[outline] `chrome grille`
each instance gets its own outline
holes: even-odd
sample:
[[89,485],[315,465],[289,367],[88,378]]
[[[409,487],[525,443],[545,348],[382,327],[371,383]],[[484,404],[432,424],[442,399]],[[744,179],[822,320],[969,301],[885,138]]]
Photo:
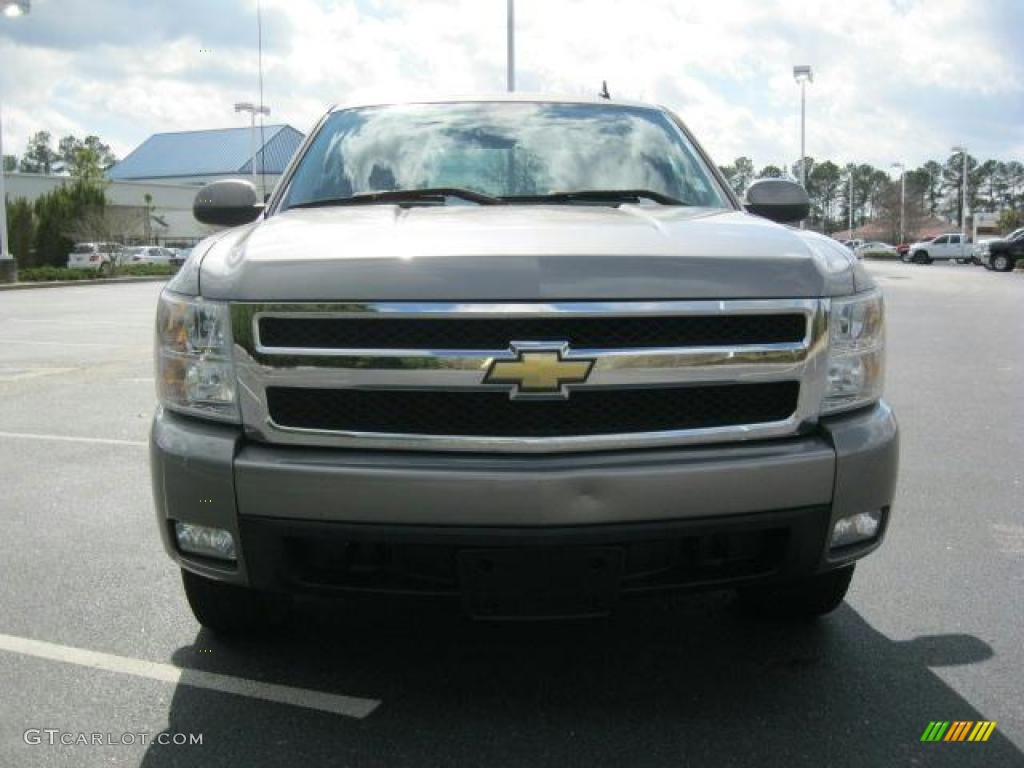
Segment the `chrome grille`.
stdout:
[[[827,300],[729,301],[517,304],[233,304],[232,313],[244,424],[251,439],[279,443],[407,450],[529,452],[601,450],[780,437],[798,432],[815,420],[824,386]],[[593,363],[585,381],[573,381],[544,396],[513,400],[509,385],[485,377],[495,361],[516,361],[523,350],[550,348],[554,342],[567,362],[584,359]]]

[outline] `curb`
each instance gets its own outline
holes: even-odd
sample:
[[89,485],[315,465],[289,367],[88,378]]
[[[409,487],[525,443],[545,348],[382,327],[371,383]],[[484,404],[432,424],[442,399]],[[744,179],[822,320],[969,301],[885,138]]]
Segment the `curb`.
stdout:
[[164,275],[160,276],[129,276],[117,278],[109,278],[63,281],[20,282],[11,284],[0,284],[0,291],[11,290],[21,290],[43,288],[53,288],[107,284],[154,282],[164,282],[170,280],[174,275]]

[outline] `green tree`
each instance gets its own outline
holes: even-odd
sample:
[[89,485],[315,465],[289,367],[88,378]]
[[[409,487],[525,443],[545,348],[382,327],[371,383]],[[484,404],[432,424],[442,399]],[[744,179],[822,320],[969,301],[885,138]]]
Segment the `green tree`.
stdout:
[[769,164],[763,167],[757,175],[757,179],[770,178],[783,178],[783,172],[778,166]]
[[82,144],[74,135],[68,135],[61,138],[58,143],[57,155],[66,167],[70,167],[74,160],[75,153],[81,148]]
[[35,256],[36,263],[40,265],[63,266],[73,243],[69,234],[80,220],[94,211],[102,211],[106,204],[105,194],[102,186],[79,178],[72,183],[63,185],[36,200],[34,206],[36,225],[34,234]]
[[754,178],[755,174],[754,166],[752,161],[749,157],[741,156],[735,160],[732,165],[724,166],[719,166],[719,169],[725,177],[730,186],[737,195],[741,196]]
[[6,207],[10,253],[14,256],[20,268],[34,266],[32,246],[35,232],[35,220],[31,203],[22,197],[7,201]]
[[21,159],[20,168],[21,172],[47,174],[51,173],[53,164],[59,159],[59,155],[51,147],[51,134],[46,131],[37,131],[29,140],[26,150]]
[[942,194],[942,166],[934,160],[929,160],[919,170],[928,176],[928,182],[925,193],[925,204],[928,214],[933,217],[937,215],[941,204]]
[[830,161],[826,161],[815,166],[811,172],[809,185],[815,194],[811,201],[817,212],[816,219],[821,222],[823,232],[827,233],[837,228],[833,215],[836,202],[839,197],[842,180],[842,173],[839,167]]
[[1024,225],[1024,210],[1014,209],[1007,209],[1001,212],[997,220],[997,225],[1000,230],[1004,232],[1009,232],[1018,228]]
[[68,169],[71,175],[88,183],[99,184],[103,178],[103,170],[100,157],[96,150],[86,146],[82,146],[75,149]]
[[[942,168],[942,176],[943,188],[946,194],[945,204],[940,210],[956,223],[961,222],[963,210],[964,160],[963,153],[956,151],[948,158]],[[978,161],[968,153],[967,158],[967,195],[969,206],[976,196],[976,179],[972,179],[978,166]]]
[[12,155],[4,155],[2,159],[2,170],[7,173],[16,172],[18,165],[18,161],[16,156]]

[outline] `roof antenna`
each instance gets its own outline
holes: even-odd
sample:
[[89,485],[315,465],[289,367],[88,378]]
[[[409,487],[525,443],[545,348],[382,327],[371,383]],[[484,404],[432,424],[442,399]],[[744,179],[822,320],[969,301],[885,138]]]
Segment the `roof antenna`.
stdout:
[[611,98],[608,88],[606,80],[602,80],[602,88],[599,94],[600,98],[607,99]]

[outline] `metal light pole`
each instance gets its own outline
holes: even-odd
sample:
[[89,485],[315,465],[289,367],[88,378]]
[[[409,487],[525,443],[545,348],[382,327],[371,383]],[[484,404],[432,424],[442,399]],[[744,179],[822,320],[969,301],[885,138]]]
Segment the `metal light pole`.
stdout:
[[507,0],[507,91],[511,93],[515,91],[515,21],[514,0]]
[[962,177],[961,226],[961,243],[966,242],[966,226],[968,199],[968,178],[967,147],[964,145],[956,145],[952,147],[952,151],[961,153],[962,157]]
[[813,72],[810,65],[798,65],[793,68],[794,79],[801,86],[801,150],[800,154],[801,162],[801,183],[806,189],[806,163],[805,140],[805,115],[806,99],[805,94],[806,84],[813,81]]
[[903,244],[905,236],[904,234],[905,230],[904,218],[905,214],[905,165],[901,162],[894,162],[891,167],[900,169],[900,208],[899,231],[899,244]]
[[256,163],[255,158],[257,153],[256,146],[255,118],[257,114],[270,116],[270,108],[266,106],[259,106],[255,105],[250,102],[241,102],[234,105],[235,112],[249,112],[251,120],[250,145],[250,156],[251,172],[254,186],[257,180]]
[[[801,185],[807,190],[806,170],[805,131],[806,84],[813,81],[813,73],[810,65],[796,65],[793,69],[794,80],[800,85],[801,91],[801,142],[800,163]],[[805,220],[801,220],[801,228],[805,228]]]
[[848,206],[848,229],[849,233],[848,238],[852,240],[853,238],[853,190],[854,172],[852,167],[849,172],[849,183]]
[[[0,283],[9,282],[15,282],[17,278],[17,266],[10,251],[8,239],[8,231],[6,209],[6,194],[3,164],[2,123],[2,111],[0,111]],[[6,18],[14,18],[30,13],[30,0],[0,0],[0,11]]]

